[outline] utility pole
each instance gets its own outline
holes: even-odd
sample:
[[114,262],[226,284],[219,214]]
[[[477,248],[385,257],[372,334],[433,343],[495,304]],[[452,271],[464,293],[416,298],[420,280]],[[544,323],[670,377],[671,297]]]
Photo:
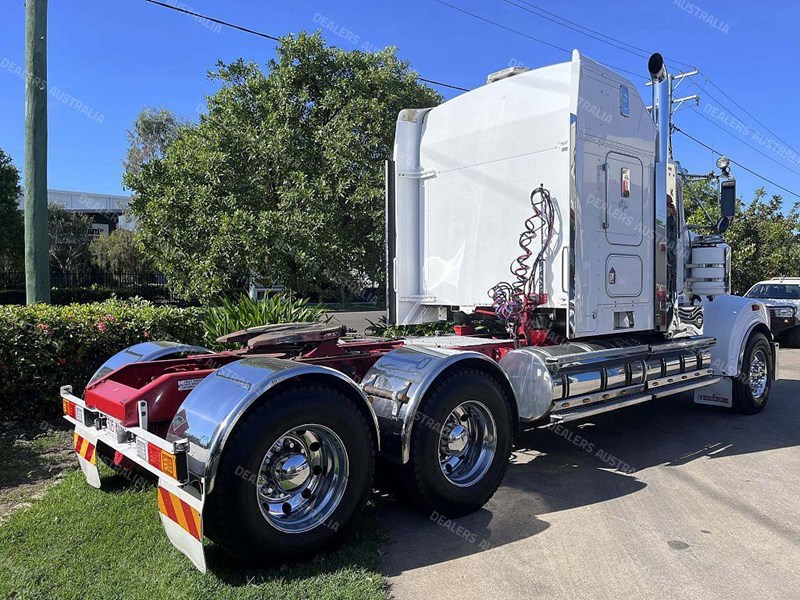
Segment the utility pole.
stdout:
[[26,289],[27,304],[50,303],[49,245],[47,205],[47,154],[48,146],[47,101],[47,0],[26,0],[26,69],[25,170],[24,174],[25,184],[24,207]]

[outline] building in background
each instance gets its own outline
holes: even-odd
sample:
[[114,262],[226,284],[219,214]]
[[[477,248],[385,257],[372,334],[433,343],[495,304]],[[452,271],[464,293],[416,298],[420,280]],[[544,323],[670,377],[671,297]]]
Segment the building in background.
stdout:
[[[134,224],[128,213],[130,197],[119,195],[98,194],[82,192],[48,189],[48,203],[61,205],[65,210],[90,215],[93,221],[92,231],[97,235],[103,233],[108,234],[118,228],[133,229]],[[20,210],[24,209],[24,197],[22,194],[19,199]]]

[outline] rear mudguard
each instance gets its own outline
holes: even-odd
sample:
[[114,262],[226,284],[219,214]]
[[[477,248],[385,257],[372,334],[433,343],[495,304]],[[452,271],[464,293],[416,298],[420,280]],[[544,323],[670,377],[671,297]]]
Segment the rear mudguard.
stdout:
[[167,436],[168,442],[183,439],[189,442],[188,465],[190,477],[203,481],[206,495],[212,491],[220,458],[225,445],[239,420],[251,406],[279,386],[290,381],[323,383],[332,386],[352,399],[367,417],[367,422],[371,425],[376,447],[380,449],[380,437],[377,419],[364,394],[354,382],[344,374],[326,367],[267,357],[260,356],[246,358],[226,365],[205,378],[186,398],[171,423]]
[[518,423],[518,405],[513,390],[506,374],[494,360],[478,352],[408,344],[386,354],[374,364],[363,379],[362,388],[370,398],[372,407],[378,417],[383,437],[382,456],[392,462],[407,463],[410,457],[411,428],[417,420],[423,421],[422,426],[429,425],[427,416],[418,411],[426,394],[439,379],[456,366],[471,367],[490,374],[498,380],[512,401],[511,409],[514,414],[514,423]]
[[123,366],[132,363],[154,361],[181,354],[190,355],[208,354],[213,352],[207,348],[201,346],[180,344],[176,342],[162,341],[155,341],[151,342],[145,342],[131,346],[119,352],[107,360],[94,374],[88,383],[90,383]]

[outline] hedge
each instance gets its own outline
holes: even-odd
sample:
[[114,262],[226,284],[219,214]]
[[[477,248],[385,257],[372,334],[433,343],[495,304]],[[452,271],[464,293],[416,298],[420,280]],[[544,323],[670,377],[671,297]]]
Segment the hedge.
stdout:
[[78,393],[92,374],[108,357],[129,346],[149,339],[177,341],[189,344],[202,344],[205,336],[203,314],[200,309],[156,306],[144,301],[109,300],[101,303],[61,306],[46,305],[24,306],[0,306],[0,420],[19,419],[56,419],[60,413],[59,387],[70,383]]

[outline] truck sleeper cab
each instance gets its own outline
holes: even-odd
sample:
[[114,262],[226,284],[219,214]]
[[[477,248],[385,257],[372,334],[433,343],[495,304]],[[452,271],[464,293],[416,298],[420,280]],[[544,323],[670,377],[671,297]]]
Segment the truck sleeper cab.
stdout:
[[[768,309],[760,300],[729,295],[730,249],[720,234],[697,236],[684,223],[682,194],[687,175],[669,153],[670,79],[659,54],[648,65],[654,86],[652,116],[629,81],[575,51],[571,62],[531,71],[516,70],[434,108],[402,110],[398,118],[393,159],[387,165],[388,316],[391,323],[412,325],[455,318],[457,334],[399,339],[348,339],[336,325],[299,323],[261,326],[223,336],[219,342],[240,344],[239,350],[220,352],[165,343],[144,343],[122,351],[102,365],[79,398],[68,385],[61,389],[65,417],[75,428],[75,454],[90,485],[102,486],[97,458],[121,471],[143,470],[157,477],[159,516],[170,541],[202,571],[207,569],[203,540],[210,539],[245,563],[303,559],[340,543],[366,502],[376,468],[384,471],[406,501],[421,509],[455,517],[479,509],[501,485],[515,438],[522,431],[571,421],[692,390],[696,401],[749,415],[763,410],[778,369],[778,352],[770,334]],[[500,326],[501,334],[477,334],[479,318]]]

